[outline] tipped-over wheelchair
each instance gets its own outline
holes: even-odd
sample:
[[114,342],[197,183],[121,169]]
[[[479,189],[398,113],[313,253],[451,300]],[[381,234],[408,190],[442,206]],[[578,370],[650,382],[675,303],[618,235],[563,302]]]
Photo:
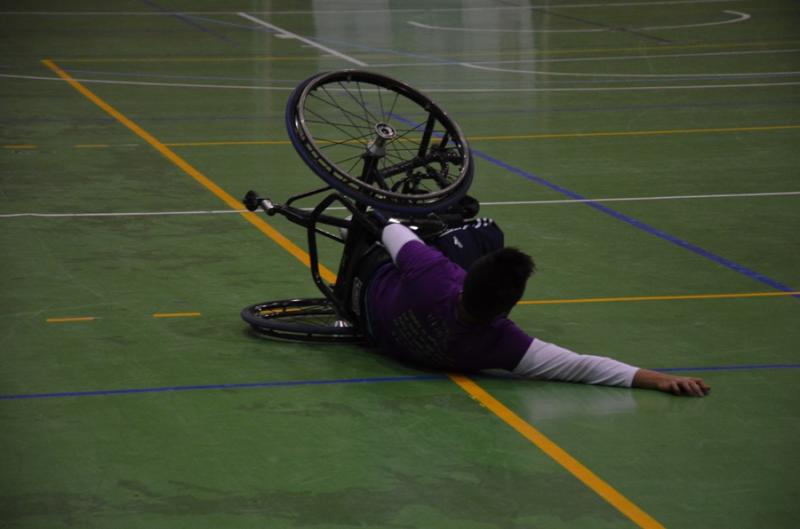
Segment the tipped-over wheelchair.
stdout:
[[[318,74],[301,83],[292,93],[286,107],[286,127],[293,146],[310,169],[325,182],[324,187],[289,198],[284,204],[278,204],[249,190],[243,202],[249,211],[263,210],[269,216],[278,214],[307,229],[311,276],[323,297],[274,300],[255,304],[243,309],[242,318],[262,335],[278,339],[325,342],[360,342],[366,337],[359,301],[366,273],[389,260],[379,241],[381,228],[386,217],[391,217],[413,228],[424,241],[433,243],[445,233],[475,221],[479,203],[466,194],[473,178],[474,165],[468,145],[459,127],[437,104],[407,84],[385,76],[365,71],[344,70]],[[336,282],[332,285],[321,277],[317,239],[319,235],[343,244]],[[322,198],[314,208],[302,208],[292,204],[317,196]],[[330,212],[343,207],[350,213],[346,216]]]

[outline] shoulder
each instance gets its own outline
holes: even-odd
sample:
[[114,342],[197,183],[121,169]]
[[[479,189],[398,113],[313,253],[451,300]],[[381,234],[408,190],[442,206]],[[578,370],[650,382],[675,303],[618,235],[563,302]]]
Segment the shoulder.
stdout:
[[410,241],[401,248],[397,256],[396,266],[404,276],[409,277],[424,273],[431,272],[440,273],[453,278],[461,280],[465,274],[465,271],[445,256],[438,250],[420,241]]
[[506,317],[501,316],[492,321],[490,325],[495,335],[499,347],[505,350],[516,351],[525,351],[530,345],[533,342],[534,338],[528,334],[514,323],[513,321]]

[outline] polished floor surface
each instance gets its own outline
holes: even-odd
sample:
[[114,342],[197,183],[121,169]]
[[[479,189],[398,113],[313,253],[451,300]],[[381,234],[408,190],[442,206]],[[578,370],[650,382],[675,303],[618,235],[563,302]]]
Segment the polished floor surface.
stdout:
[[[538,528],[643,528],[764,529],[800,527],[798,438],[800,413],[800,249],[800,5],[790,0],[445,1],[41,0],[0,6],[0,283],[0,528]],[[633,364],[703,377],[714,389],[706,399],[679,398],[648,391],[429,373],[398,364],[357,346],[288,344],[255,338],[238,316],[242,307],[259,301],[317,294],[302,258],[306,234],[279,217],[244,218],[236,201],[250,188],[279,201],[321,185],[288,143],[283,109],[292,87],[318,71],[359,68],[393,76],[427,93],[459,123],[476,154],[477,174],[472,191],[512,244],[533,253],[540,270],[512,317],[532,334],[581,352],[613,356]],[[325,246],[324,264],[335,270],[334,248]]]

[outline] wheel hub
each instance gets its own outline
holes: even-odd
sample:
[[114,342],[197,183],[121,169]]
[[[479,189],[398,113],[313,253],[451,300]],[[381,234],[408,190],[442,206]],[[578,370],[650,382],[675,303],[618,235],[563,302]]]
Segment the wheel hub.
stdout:
[[388,140],[392,139],[396,137],[396,132],[394,128],[388,124],[384,123],[379,123],[375,125],[375,130],[378,135],[378,137],[384,140]]

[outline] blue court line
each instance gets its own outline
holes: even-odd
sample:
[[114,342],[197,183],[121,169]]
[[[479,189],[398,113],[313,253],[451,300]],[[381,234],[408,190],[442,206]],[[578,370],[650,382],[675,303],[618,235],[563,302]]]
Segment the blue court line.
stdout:
[[418,375],[387,377],[377,377],[342,379],[302,380],[220,384],[158,387],[109,390],[77,391],[46,393],[7,395],[0,395],[0,400],[38,399],[74,397],[99,396],[152,393],[164,393],[171,392],[259,388],[305,386],[379,383],[436,380],[443,380],[447,378],[445,375],[435,374],[433,375]]
[[177,19],[186,24],[215,38],[237,47],[241,46],[239,43],[222,34],[206,28],[192,20],[191,17],[178,12],[174,12],[167,9],[152,0],[140,0],[141,2],[159,11]]
[[670,372],[684,372],[707,371],[724,371],[747,370],[776,369],[796,369],[800,368],[800,364],[753,364],[749,365],[712,366],[685,367],[665,368],[653,368],[654,371],[669,373]]
[[[168,393],[192,391],[202,391],[236,389],[248,389],[307,386],[338,385],[401,382],[447,380],[447,376],[443,374],[430,374],[426,375],[417,375],[385,377],[283,381],[177,386],[109,390],[75,391],[43,393],[0,395],[0,400],[22,400],[123,395],[157,393]],[[775,369],[800,369],[800,364],[746,364],[741,365],[658,368],[652,369],[661,372],[739,371],[745,371]],[[484,375],[488,378],[498,378],[495,376]]]
[[[753,270],[658,229],[634,218],[626,215],[600,203],[591,200],[577,193],[507,163],[479,150],[471,149],[472,154],[523,178],[546,187],[572,199],[581,201],[581,203],[613,217],[632,226],[712,261],[729,269],[784,292],[794,292],[798,290]],[[421,125],[395,114],[388,114],[393,118],[416,128],[422,127]],[[800,300],[800,295],[792,295],[796,298]]]
[[[626,215],[600,203],[592,201],[581,195],[535,175],[506,163],[485,153],[472,149],[473,154],[479,157],[528,180],[534,182],[575,200],[581,200],[583,204],[617,219],[654,236],[685,249],[756,281],[760,282],[781,291],[792,292],[798,290],[765,275],[704,249],[689,242],[669,234],[634,218]],[[800,299],[800,295],[795,295],[791,296]]]

